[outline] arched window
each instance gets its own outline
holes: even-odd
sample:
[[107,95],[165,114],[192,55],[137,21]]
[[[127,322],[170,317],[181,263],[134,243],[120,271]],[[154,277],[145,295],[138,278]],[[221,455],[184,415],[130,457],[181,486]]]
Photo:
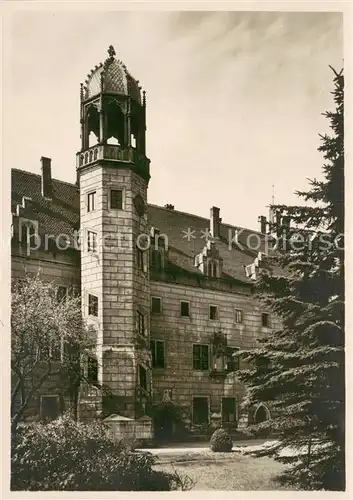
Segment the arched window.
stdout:
[[120,143],[119,141],[116,137],[112,136],[109,139],[108,137],[107,144],[112,145],[118,145],[119,147]]
[[89,147],[95,146],[98,142],[98,138],[96,134],[92,131],[89,134]]
[[160,251],[155,249],[152,249],[151,256],[151,267],[157,270],[161,270],[163,262],[162,261],[162,256]]
[[217,263],[215,260],[213,263],[213,277],[216,277],[214,278],[218,277],[217,268],[218,268]]

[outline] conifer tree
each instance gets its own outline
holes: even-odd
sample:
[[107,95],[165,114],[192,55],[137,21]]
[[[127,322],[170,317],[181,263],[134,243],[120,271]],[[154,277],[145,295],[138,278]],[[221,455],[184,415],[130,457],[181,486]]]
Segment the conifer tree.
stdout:
[[[331,133],[320,136],[319,150],[324,157],[323,180],[311,180],[309,192],[296,192],[304,204],[296,206],[277,205],[271,207],[277,218],[271,229],[275,233],[277,241],[273,255],[267,257],[257,288],[260,298],[268,304],[273,313],[281,317],[282,325],[279,330],[270,332],[265,338],[259,339],[259,348],[251,351],[242,351],[241,356],[250,362],[250,369],[239,372],[239,377],[249,389],[244,407],[253,408],[264,402],[271,411],[271,420],[250,427],[256,432],[265,430],[276,433],[280,444],[263,454],[271,454],[278,460],[287,464],[286,470],[279,478],[283,484],[301,489],[341,491],[345,489],[345,388],[344,353],[345,339],[344,314],[344,82],[343,71],[337,72],[332,68],[334,76],[334,95],[335,110],[324,113],[329,122]],[[297,451],[293,457],[280,452],[289,447]]]

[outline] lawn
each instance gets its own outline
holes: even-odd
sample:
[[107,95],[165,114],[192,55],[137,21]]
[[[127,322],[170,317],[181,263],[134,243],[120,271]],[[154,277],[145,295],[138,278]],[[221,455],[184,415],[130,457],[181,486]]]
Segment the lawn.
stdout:
[[275,490],[281,489],[275,480],[275,476],[284,469],[282,465],[269,458],[256,458],[242,455],[236,452],[226,453],[214,453],[206,450],[203,452],[189,452],[185,454],[165,455],[160,457],[154,468],[162,471],[171,472],[174,468],[179,474],[184,475],[186,474],[196,483],[193,490]]

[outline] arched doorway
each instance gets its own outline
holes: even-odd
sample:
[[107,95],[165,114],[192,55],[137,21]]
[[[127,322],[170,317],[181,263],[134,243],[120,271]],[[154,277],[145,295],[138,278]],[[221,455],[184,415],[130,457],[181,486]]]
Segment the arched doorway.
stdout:
[[270,413],[268,409],[265,405],[261,404],[262,405],[259,405],[255,412],[254,417],[254,422],[255,424],[259,424],[268,420],[271,418]]

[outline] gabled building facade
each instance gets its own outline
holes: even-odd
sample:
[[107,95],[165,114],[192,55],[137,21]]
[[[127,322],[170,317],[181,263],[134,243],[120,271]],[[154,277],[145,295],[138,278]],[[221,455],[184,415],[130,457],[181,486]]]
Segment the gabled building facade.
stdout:
[[[50,158],[42,157],[42,176],[16,169],[12,170],[12,272],[14,278],[40,270],[43,279],[55,280],[65,293],[72,289],[81,294],[83,316],[95,334],[87,352],[86,371],[93,365],[96,381],[81,388],[79,418],[95,419],[117,414],[133,420],[156,413],[156,409],[167,406],[174,407],[180,423],[188,429],[203,429],[221,422],[234,427],[247,425],[248,417],[240,412],[240,403],[245,390],[236,377],[237,368],[245,366],[236,357],[236,350],[251,347],[278,322],[253,298],[253,286],[263,253],[266,223],[261,217],[261,231],[257,232],[221,223],[219,207],[211,207],[209,219],[175,210],[173,206],[161,207],[149,204],[147,193],[150,180],[150,161],[146,154],[146,94],[117,57],[111,45],[106,60],[91,71],[80,93],[81,148],[77,155],[77,183],[71,184],[53,179]],[[160,414],[154,431],[171,435],[179,424]],[[268,409],[259,408],[261,418],[271,418]],[[257,250],[248,244],[251,238],[258,240]],[[43,413],[43,399],[38,401],[38,414]],[[101,388],[109,386],[109,396]]]

